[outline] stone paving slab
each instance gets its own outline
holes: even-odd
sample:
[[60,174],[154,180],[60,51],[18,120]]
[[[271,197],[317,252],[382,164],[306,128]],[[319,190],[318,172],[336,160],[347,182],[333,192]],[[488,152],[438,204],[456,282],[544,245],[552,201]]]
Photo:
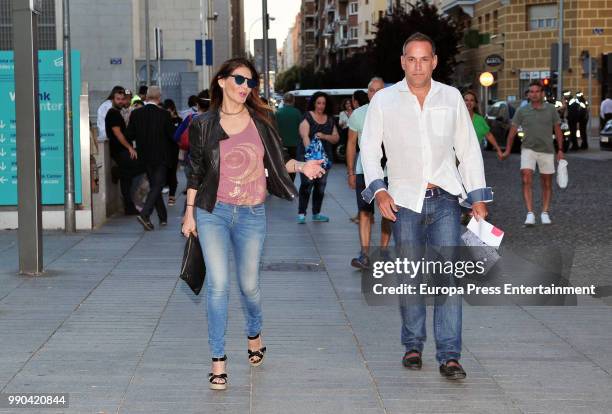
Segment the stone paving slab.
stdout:
[[[353,191],[347,188],[342,168],[334,168],[330,174],[324,208],[332,222],[295,224],[296,204],[273,199],[268,202],[268,230],[261,273],[264,314],[264,340],[269,350],[265,364],[255,370],[248,366],[243,317],[235,280],[231,285],[227,342],[230,386],[226,392],[208,391],[209,360],[204,296],[196,296],[176,277],[184,241],[178,233],[183,199],[169,209],[169,226],[145,234],[133,217],[115,217],[99,230],[68,236],[59,232],[45,232],[45,275],[35,278],[16,275],[17,261],[16,231],[0,232],[0,392],[70,392],[70,408],[44,413],[366,413],[612,413],[612,310],[609,299],[585,299],[577,307],[464,307],[463,359],[469,377],[461,383],[450,383],[439,376],[432,339],[425,346],[423,371],[407,371],[399,364],[404,350],[399,342],[400,316],[395,306],[367,306],[361,294],[360,275],[348,266],[358,249],[357,227],[348,220],[356,211]],[[576,155],[570,159],[575,171],[567,191],[555,195],[554,226],[523,230],[517,158],[501,164],[485,153],[488,181],[494,186],[498,202],[491,207],[493,221],[505,230],[509,248],[551,241],[572,246],[575,252],[571,280],[593,280],[612,286],[611,264],[600,255],[612,245],[608,222],[598,224],[594,213],[612,200],[612,190],[595,178],[611,166],[606,157]],[[376,218],[372,240],[380,238],[380,217]],[[427,325],[431,336],[431,308]],[[20,408],[19,413],[40,412]]]

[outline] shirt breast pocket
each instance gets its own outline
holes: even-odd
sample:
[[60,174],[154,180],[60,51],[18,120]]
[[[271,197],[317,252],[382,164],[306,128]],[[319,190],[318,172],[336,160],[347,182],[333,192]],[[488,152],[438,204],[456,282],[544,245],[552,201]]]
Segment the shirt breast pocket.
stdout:
[[429,126],[430,130],[434,136],[441,138],[448,138],[452,126],[451,123],[451,113],[450,108],[444,107],[435,107],[429,109]]

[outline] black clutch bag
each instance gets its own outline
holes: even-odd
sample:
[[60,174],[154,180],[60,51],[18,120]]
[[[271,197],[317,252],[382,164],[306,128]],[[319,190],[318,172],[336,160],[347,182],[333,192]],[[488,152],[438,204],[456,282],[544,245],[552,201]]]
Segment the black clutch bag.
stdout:
[[180,278],[185,281],[196,295],[198,295],[202,289],[206,273],[206,269],[203,255],[198,237],[192,234],[190,234],[185,246],[183,258],[180,273]]

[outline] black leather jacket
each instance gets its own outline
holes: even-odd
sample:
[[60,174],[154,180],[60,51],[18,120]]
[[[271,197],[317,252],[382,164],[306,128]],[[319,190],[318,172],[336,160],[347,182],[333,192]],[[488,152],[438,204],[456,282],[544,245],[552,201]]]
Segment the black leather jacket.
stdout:
[[[229,138],[220,125],[220,115],[218,110],[210,110],[194,119],[189,128],[190,155],[192,171],[188,178],[187,188],[198,190],[195,201],[195,205],[212,213],[216,202],[220,175],[220,141]],[[285,164],[290,158],[276,129],[258,118],[254,112],[249,111],[261,138],[264,148],[264,167],[266,171],[266,182],[268,192],[283,199],[291,200],[297,195],[297,191],[286,169]]]

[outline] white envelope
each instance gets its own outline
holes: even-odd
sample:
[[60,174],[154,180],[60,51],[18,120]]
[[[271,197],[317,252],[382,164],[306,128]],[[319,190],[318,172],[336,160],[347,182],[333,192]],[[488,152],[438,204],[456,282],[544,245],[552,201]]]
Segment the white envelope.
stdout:
[[467,229],[474,233],[479,239],[487,245],[493,247],[499,247],[504,236],[504,232],[490,223],[481,218],[478,222],[473,216],[467,226]]

